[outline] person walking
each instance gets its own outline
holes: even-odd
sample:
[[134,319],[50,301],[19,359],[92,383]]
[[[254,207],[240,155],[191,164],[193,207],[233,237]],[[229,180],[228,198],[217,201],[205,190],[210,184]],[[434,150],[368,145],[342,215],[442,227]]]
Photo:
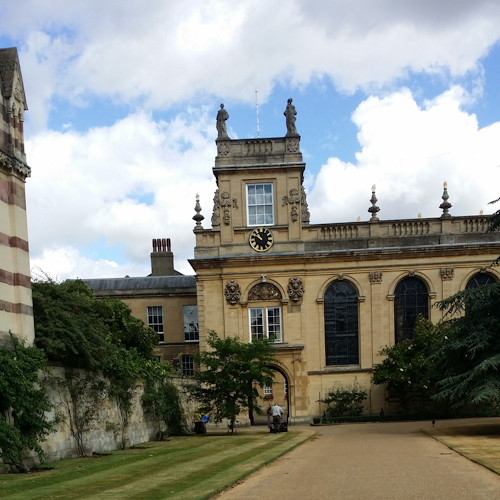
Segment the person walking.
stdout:
[[275,403],[273,407],[272,405],[271,412],[273,419],[273,424],[274,432],[280,432],[281,420],[283,413],[283,409],[276,403]]

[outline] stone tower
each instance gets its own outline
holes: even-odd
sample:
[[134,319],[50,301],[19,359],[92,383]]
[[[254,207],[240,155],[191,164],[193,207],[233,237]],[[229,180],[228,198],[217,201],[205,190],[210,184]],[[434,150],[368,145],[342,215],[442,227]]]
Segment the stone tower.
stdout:
[[26,162],[23,131],[24,116],[27,106],[18,56],[16,48],[0,49],[0,74],[1,108],[0,120],[2,132],[0,136],[0,340],[7,338],[10,332],[32,344],[34,339],[33,307],[32,303],[26,209],[25,182],[31,171]]

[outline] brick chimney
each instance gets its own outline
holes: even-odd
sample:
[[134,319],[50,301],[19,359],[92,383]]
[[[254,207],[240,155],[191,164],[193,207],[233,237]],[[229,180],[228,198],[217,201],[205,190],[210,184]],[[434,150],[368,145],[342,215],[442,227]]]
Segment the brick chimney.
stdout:
[[153,250],[151,254],[151,267],[152,269],[151,276],[170,276],[178,274],[174,269],[173,254],[171,251],[171,241],[169,238],[158,239],[152,239]]

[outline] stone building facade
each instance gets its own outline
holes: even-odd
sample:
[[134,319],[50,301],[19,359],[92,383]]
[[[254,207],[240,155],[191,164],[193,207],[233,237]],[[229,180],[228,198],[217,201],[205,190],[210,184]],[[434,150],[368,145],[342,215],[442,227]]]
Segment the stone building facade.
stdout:
[[24,114],[27,109],[27,104],[17,51],[15,48],[0,49],[0,89],[1,93],[0,134],[0,339],[8,337],[10,331],[30,344],[34,341],[33,307],[32,303],[26,210],[25,181],[30,176],[31,170],[26,161],[23,130]]
[[356,380],[368,393],[367,412],[390,411],[383,387],[371,385],[373,366],[381,362],[380,349],[410,336],[418,313],[437,323],[443,314],[431,306],[468,286],[499,280],[500,273],[490,265],[500,253],[500,234],[486,232],[487,218],[482,216],[454,217],[450,215],[447,188],[443,191],[442,217],[383,221],[378,218],[377,200],[373,189],[370,222],[311,224],[303,180],[305,166],[300,149],[300,136],[287,134],[285,138],[217,140],[217,155],[213,169],[218,188],[215,194],[211,228],[204,229],[198,216],[194,231],[196,239],[194,258],[190,262],[196,273],[200,339],[200,349],[206,349],[206,330],[214,330],[222,337],[236,335],[248,342],[259,336],[274,336],[281,366],[277,366],[279,390],[266,388],[269,394],[279,393],[278,401],[287,408],[290,421],[306,421],[323,411],[319,401],[335,382],[352,383]]
[[83,280],[89,285],[96,297],[107,297],[121,300],[129,306],[133,315],[155,330],[158,335],[158,345],[155,352],[161,362],[168,362],[185,375],[194,375],[194,364],[193,355],[199,352],[199,335],[195,276],[185,276],[174,270],[174,256],[171,250],[170,239],[154,239],[151,255],[151,275],[143,277],[108,278]]

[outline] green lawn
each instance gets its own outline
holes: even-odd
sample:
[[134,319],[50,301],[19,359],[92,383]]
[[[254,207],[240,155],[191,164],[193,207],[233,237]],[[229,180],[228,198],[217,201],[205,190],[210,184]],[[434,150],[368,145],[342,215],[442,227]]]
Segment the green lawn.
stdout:
[[166,442],[147,442],[138,449],[122,450],[97,458],[65,460],[51,464],[52,470],[28,474],[16,474],[0,475],[0,499],[5,500],[112,499],[143,499],[152,500],[181,498],[185,500],[207,498],[227,487],[290,450],[306,440],[314,434],[313,430],[301,429],[279,434],[258,431],[242,432],[234,436],[209,434],[201,436],[175,437]]

